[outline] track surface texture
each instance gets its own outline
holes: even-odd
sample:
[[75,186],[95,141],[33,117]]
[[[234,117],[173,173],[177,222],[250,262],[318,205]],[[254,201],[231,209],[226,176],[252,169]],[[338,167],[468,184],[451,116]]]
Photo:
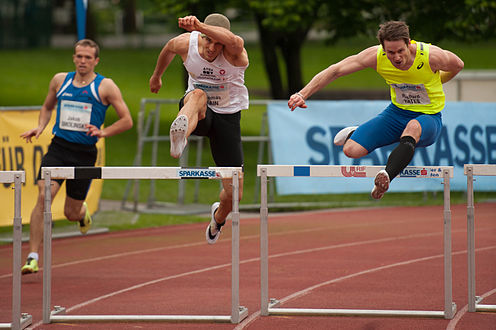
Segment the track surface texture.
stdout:
[[[285,308],[379,309],[444,311],[443,260],[443,208],[438,206],[330,210],[279,214],[269,212],[269,297],[278,299]],[[52,240],[52,306],[65,306],[68,315],[231,315],[231,223],[226,225],[216,245],[208,245],[205,241],[205,224],[180,225]],[[457,312],[453,320],[402,317],[294,316],[260,316],[260,222],[257,214],[240,219],[240,305],[248,307],[248,316],[240,324],[220,323],[109,322],[101,323],[62,323],[42,324],[43,271],[22,277],[22,311],[33,315],[32,329],[479,329],[496,329],[496,313],[468,313],[467,308],[467,234],[466,205],[453,205],[452,212],[453,301],[457,304]],[[496,305],[496,203],[481,203],[475,205],[476,265],[476,294],[483,297],[483,304]],[[0,322],[11,322],[12,245],[0,246]],[[27,253],[28,245],[23,243],[23,259]]]

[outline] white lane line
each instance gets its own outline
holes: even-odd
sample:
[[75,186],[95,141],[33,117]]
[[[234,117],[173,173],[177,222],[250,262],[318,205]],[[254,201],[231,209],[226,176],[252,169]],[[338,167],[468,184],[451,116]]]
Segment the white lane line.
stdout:
[[[144,253],[145,254],[167,250],[185,248],[205,245],[205,241],[200,241],[202,242],[188,243],[162,247],[152,248],[148,249],[136,250],[125,252],[84,259],[53,265],[52,264],[52,269],[92,262],[96,262],[116,258],[121,258]],[[303,229],[298,229],[275,233],[270,233],[270,237],[279,236],[315,232],[319,232],[323,230],[330,229],[334,230],[339,229],[343,229],[357,227],[372,227],[376,226],[406,223],[412,221],[406,220],[402,220],[400,221],[393,221],[375,222],[360,224],[351,224],[339,226],[330,225],[326,226],[314,227]],[[253,235],[240,237],[240,240],[246,240],[259,238],[259,234]],[[7,273],[9,274],[0,275],[0,279],[11,277],[13,273]],[[218,243],[224,244],[231,242],[231,238],[227,238]],[[475,230],[478,231],[485,230],[485,228],[479,228]],[[453,232],[461,232],[464,230],[453,230]],[[40,271],[44,269],[41,266]]]
[[[449,330],[453,330],[455,329],[457,324],[468,311],[468,304],[462,308],[448,324],[446,329]],[[496,288],[494,289],[489,291],[481,295],[481,298],[486,298],[492,295],[492,294],[496,294]]]
[[[114,296],[123,293],[142,288],[146,286],[155,284],[169,280],[201,273],[222,268],[231,267],[231,262],[192,271],[165,277],[146,282],[106,294],[67,308],[67,312],[73,311],[83,307]],[[407,239],[432,236],[439,234],[428,233],[422,234],[407,235],[402,237],[394,237],[383,239],[379,239],[360,242],[355,242],[303,250],[286,252],[272,255],[268,258],[274,258],[288,256],[298,254],[310,253],[329,249],[333,249],[354,246],[380,243],[402,239]],[[422,261],[433,259],[444,255],[435,255],[437,256],[426,257],[379,267],[359,272],[318,284],[295,293],[280,300],[281,303],[298,297],[304,295],[317,288],[325,285],[337,282],[357,276],[366,274],[377,271],[412,263]],[[240,265],[252,262],[256,262],[261,259],[258,257],[240,261]],[[33,329],[42,324],[42,321],[31,326]],[[454,253],[452,255],[463,253],[467,250]],[[476,249],[477,252],[485,249]],[[489,248],[496,248],[495,246]]]

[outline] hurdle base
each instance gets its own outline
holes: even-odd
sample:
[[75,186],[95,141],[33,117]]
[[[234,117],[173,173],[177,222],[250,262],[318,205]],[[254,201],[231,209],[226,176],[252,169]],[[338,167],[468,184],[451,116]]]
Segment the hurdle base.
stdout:
[[483,298],[479,296],[475,296],[475,308],[474,310],[470,310],[469,308],[469,312],[496,312],[496,305],[481,304]]
[[492,305],[476,304],[475,307],[477,312],[496,312],[496,305]]
[[268,311],[269,315],[284,315],[293,316],[297,315],[304,316],[344,316],[367,317],[413,317],[436,318],[446,318],[444,311],[434,311],[412,310],[379,310],[345,309],[319,309],[297,308],[269,308]]
[[55,309],[51,312],[50,319],[50,323],[79,322],[83,323],[86,322],[155,322],[199,323],[203,322],[208,323],[212,322],[217,323],[239,323],[248,316],[248,309],[243,306],[239,306],[238,322],[234,322],[231,315],[156,315],[65,315],[66,309],[63,307],[55,306]]
[[[32,317],[31,315],[26,313],[22,313],[21,315],[20,322],[20,329],[24,329],[32,324]],[[13,324],[11,323],[0,323],[0,329],[11,329],[13,328]]]
[[235,322],[235,321],[231,319],[231,323],[239,323],[248,316],[248,308],[247,308],[243,306],[239,306],[239,311],[238,322]]
[[271,298],[268,305],[269,309],[272,308],[274,308],[280,305],[280,301],[275,298]]

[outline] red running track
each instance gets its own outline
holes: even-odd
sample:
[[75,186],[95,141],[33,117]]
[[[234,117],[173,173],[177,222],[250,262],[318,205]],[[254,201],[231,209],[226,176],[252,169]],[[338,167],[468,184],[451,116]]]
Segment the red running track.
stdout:
[[[269,214],[269,295],[283,302],[280,307],[315,308],[444,310],[443,275],[443,211],[441,206],[335,210],[282,214]],[[67,314],[144,315],[230,315],[231,295],[231,227],[227,225],[219,241],[210,247],[203,238],[206,223],[163,227],[53,240],[52,304],[66,307]],[[94,323],[42,324],[42,272],[22,277],[22,311],[33,315],[33,329],[309,329],[496,329],[496,313],[467,313],[466,205],[454,205],[452,211],[453,300],[458,307],[454,320],[417,318],[299,316],[260,316],[260,258],[259,217],[242,218],[240,228],[240,304],[248,308],[249,316],[239,324],[185,323]],[[496,203],[484,203],[475,206],[476,238],[476,294],[484,297],[484,304],[496,304]],[[0,247],[0,322],[11,322],[12,245]],[[23,244],[23,258],[27,253],[27,244]]]

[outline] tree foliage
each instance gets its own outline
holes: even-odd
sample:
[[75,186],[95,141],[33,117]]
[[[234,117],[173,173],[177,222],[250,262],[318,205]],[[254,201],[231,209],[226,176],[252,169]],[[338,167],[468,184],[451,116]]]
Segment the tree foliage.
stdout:
[[403,20],[410,26],[412,37],[431,42],[438,42],[445,39],[455,39],[465,41],[476,41],[496,37],[496,2],[484,0],[442,0],[438,1],[426,0],[411,0],[407,1],[391,0],[356,0],[352,2],[347,0],[333,0],[332,5],[326,4],[320,9],[321,16],[315,26],[328,32],[330,41],[334,42],[340,39],[361,35],[375,35],[380,23],[391,20]]
[[[492,0],[365,0],[243,0],[212,0],[208,1],[196,0],[184,0],[179,2],[174,0],[153,0],[158,10],[177,17],[192,14],[202,19],[211,12],[224,12],[229,8],[234,8],[246,17],[252,16],[256,24],[265,66],[270,84],[270,93],[272,98],[283,99],[303,87],[302,75],[301,50],[311,30],[325,31],[329,42],[333,43],[343,39],[359,36],[375,36],[381,23],[391,20],[402,20],[409,24],[412,38],[432,43],[436,43],[444,39],[455,39],[465,41],[477,41],[496,37],[496,2]],[[285,69],[286,80],[284,83],[281,68]]]
[[[301,49],[313,24],[319,8],[321,5],[322,0],[308,0],[303,2],[295,0],[252,0],[247,2],[248,9],[252,12],[258,27],[259,37],[262,49],[265,67],[269,78],[271,89],[271,96],[275,99],[285,99],[291,94],[303,88],[301,56]],[[279,50],[285,65],[287,79],[285,88],[282,81],[281,73],[279,69],[279,61],[278,50]]]

